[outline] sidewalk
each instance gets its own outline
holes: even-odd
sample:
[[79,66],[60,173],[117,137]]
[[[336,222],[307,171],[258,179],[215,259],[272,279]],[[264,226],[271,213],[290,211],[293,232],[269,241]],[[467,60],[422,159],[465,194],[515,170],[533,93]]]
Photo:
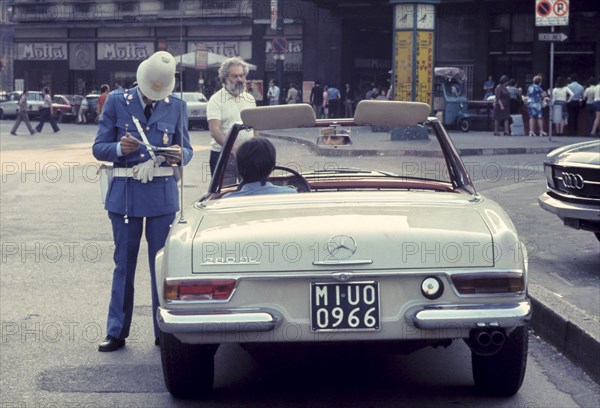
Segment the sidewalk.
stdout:
[[466,132],[448,131],[449,135],[460,152],[461,156],[486,155],[511,154],[546,154],[559,147],[575,143],[594,140],[592,137],[568,136],[552,136],[551,139],[547,136],[541,137],[517,136],[494,136],[492,132],[476,131]]

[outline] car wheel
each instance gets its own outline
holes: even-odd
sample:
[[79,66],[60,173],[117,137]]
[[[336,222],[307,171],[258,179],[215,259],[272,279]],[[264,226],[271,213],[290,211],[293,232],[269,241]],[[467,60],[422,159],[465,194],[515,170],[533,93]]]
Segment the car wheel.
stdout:
[[4,113],[2,109],[0,109],[0,120],[3,120],[4,118]]
[[168,391],[176,398],[198,398],[208,395],[212,389],[214,378],[214,355],[219,345],[203,345],[184,344],[173,335],[168,333],[161,332],[160,344],[162,368],[165,384]]
[[513,395],[520,389],[525,375],[528,349],[528,332],[527,327],[518,327],[507,337],[503,346],[497,353],[489,356],[482,356],[472,352],[472,371],[475,385],[488,394],[499,396],[509,396]]
[[466,118],[465,120],[464,118],[459,120],[459,126],[462,132],[468,132],[470,129],[470,123]]

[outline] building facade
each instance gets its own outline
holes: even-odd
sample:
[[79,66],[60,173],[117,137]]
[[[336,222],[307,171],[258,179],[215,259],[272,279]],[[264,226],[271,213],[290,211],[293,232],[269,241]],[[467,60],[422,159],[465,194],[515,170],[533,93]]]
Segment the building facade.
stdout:
[[[55,93],[84,93],[97,90],[102,83],[127,85],[134,81],[138,63],[157,50],[167,50],[176,56],[188,53],[197,55],[196,66],[181,68],[182,88],[187,91],[201,89],[209,93],[218,86],[216,68],[206,63],[204,51],[223,56],[240,56],[258,67],[249,76],[264,96],[264,84],[276,77],[277,60],[283,54],[283,89],[290,83],[311,85],[316,80],[342,87],[347,81],[362,94],[374,85],[381,89],[390,86],[394,24],[392,4],[387,0],[214,0],[86,1],[24,1],[2,2],[2,88],[9,91],[21,85],[33,90],[49,85]],[[482,85],[489,74],[496,79],[505,74],[515,78],[522,85],[527,85],[536,72],[548,77],[550,70],[549,43],[538,40],[538,33],[549,32],[549,27],[535,27],[535,0],[441,0],[436,12],[435,35],[435,66],[460,66],[467,71],[469,96],[479,100],[483,94]],[[576,72],[583,83],[590,75],[600,75],[600,62],[597,57],[600,48],[599,11],[595,1],[570,0],[569,26],[556,28],[568,37],[566,41],[555,44],[554,75],[568,76]],[[283,24],[279,31],[274,24],[274,4]]]

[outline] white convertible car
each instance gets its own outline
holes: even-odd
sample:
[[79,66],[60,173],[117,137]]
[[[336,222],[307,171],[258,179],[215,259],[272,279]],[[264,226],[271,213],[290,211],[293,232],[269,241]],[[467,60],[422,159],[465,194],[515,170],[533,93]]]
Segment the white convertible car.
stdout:
[[[526,369],[528,342],[527,323],[532,312],[527,293],[527,266],[525,250],[508,215],[496,203],[477,194],[464,166],[446,131],[437,119],[430,116],[430,106],[417,102],[361,101],[352,119],[316,120],[312,108],[306,104],[260,107],[242,111],[243,125],[235,125],[226,142],[208,192],[175,222],[165,246],[156,258],[160,305],[157,316],[161,331],[160,345],[165,384],[172,395],[179,398],[201,397],[212,390],[214,374],[214,354],[221,343],[276,343],[371,342],[413,349],[451,344],[455,340],[464,340],[471,349],[474,384],[490,394],[510,396],[520,389]],[[237,138],[250,133],[278,141],[277,166],[270,179],[273,184],[294,186],[299,193],[227,197],[223,196],[241,187],[227,164]]]

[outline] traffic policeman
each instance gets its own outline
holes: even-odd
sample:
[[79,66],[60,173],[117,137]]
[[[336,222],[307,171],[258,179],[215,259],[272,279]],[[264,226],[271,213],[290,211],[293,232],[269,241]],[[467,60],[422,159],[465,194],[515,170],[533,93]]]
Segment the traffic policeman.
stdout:
[[108,95],[99,122],[99,126],[93,148],[93,153],[96,159],[113,163],[113,179],[106,196],[105,208],[111,221],[115,248],[113,257],[115,264],[107,323],[107,337],[99,346],[99,351],[114,351],[123,347],[129,334],[133,311],[134,291],[134,278],[142,232],[145,227],[151,278],[153,320],[154,324],[155,344],[159,342],[159,331],[156,319],[158,300],[155,272],[155,257],[158,250],[163,247],[171,225],[179,208],[178,192],[176,176],[177,165],[185,165],[191,160],[193,152],[189,139],[186,103],[173,94],[176,64],[172,55],[164,51],[158,51],[140,64],[137,71],[137,86],[128,90],[118,89]]

